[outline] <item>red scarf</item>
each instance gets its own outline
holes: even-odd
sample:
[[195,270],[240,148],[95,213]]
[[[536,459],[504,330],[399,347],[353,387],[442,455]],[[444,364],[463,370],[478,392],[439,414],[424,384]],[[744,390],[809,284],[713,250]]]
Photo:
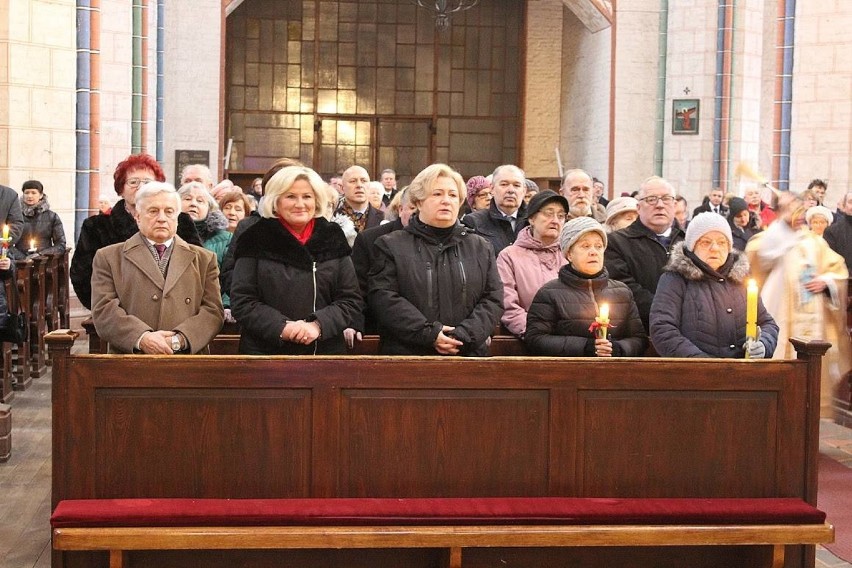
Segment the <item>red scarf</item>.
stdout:
[[315,218],[311,219],[304,228],[300,234],[286,222],[282,218],[278,217],[279,221],[285,229],[289,232],[298,240],[301,245],[305,245],[312,235],[315,224]]

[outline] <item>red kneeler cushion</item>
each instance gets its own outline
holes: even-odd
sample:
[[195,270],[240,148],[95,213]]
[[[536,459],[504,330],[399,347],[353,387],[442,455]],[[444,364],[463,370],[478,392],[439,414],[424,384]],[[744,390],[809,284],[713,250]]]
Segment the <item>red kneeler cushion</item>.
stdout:
[[66,500],[59,503],[51,518],[53,528],[86,527],[238,526],[290,526],[469,525],[537,524],[588,525],[656,525],[684,524],[691,525],[817,524],[825,522],[825,513],[796,498],[758,498],[754,499],[694,498],[595,498],[524,497],[518,498],[419,498],[409,499],[373,498],[242,499],[102,499]]

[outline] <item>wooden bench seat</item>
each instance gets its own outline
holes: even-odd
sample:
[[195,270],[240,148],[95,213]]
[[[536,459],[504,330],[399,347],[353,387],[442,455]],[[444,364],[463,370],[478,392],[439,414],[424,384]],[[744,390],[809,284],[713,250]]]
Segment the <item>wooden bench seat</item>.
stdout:
[[54,549],[72,551],[110,551],[110,568],[124,567],[128,551],[149,550],[449,548],[449,567],[462,567],[462,549],[489,547],[560,547],[772,545],[772,567],[784,566],[784,545],[833,543],[834,527],[825,523],[825,513],[796,498],[680,498],[628,498],[614,499],[542,497],[522,498],[426,498],[406,499],[346,498],[270,499],[93,499],[60,501],[52,517]]

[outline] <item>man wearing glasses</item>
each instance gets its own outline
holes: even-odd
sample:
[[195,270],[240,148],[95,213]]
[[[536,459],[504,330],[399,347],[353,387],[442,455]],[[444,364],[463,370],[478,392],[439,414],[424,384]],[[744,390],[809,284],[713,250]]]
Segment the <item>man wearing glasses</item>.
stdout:
[[594,194],[593,181],[590,175],[581,169],[574,169],[567,171],[564,177],[561,190],[562,195],[568,200],[569,206],[568,220],[580,217],[592,217],[600,223],[604,223],[606,219],[606,210],[595,199]]
[[684,234],[674,221],[676,204],[675,188],[663,178],[653,176],[643,182],[637,195],[639,217],[630,225],[623,229],[610,234],[608,247],[605,256],[605,266],[609,273],[610,278],[621,281],[628,285],[633,293],[642,321],[647,331],[649,327],[649,314],[658,281],[668,260],[672,246],[684,239]]
[[[83,305],[87,308],[91,309],[91,291],[92,263],[96,252],[103,247],[125,241],[139,231],[135,216],[136,193],[144,184],[153,181],[165,181],[165,175],[161,167],[154,157],[144,153],[130,156],[118,164],[113,175],[115,193],[122,198],[116,203],[108,214],[101,213],[85,220],[81,228],[80,234],[72,257],[70,269],[70,279],[76,294]],[[186,213],[181,213],[178,217],[177,234],[190,244],[202,246],[198,233],[192,220]]]

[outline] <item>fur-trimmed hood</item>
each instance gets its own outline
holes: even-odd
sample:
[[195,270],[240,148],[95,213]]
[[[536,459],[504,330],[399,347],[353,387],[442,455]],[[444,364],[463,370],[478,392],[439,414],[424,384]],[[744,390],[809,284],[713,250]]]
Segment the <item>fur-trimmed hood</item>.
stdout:
[[331,222],[319,216],[315,221],[313,232],[307,243],[303,246],[296,239],[281,223],[277,218],[263,218],[246,230],[239,238],[236,245],[235,258],[247,257],[273,260],[303,269],[310,269],[312,264],[348,256],[352,253],[341,227],[336,223]]
[[228,226],[228,220],[221,211],[214,209],[210,211],[205,219],[198,221],[193,221],[200,237],[203,243],[210,238],[221,231],[227,230]]
[[[679,274],[688,280],[698,281],[716,275],[707,272],[697,265],[693,260],[689,258],[684,250],[685,242],[679,242],[673,246],[670,258],[664,270]],[[729,254],[733,259],[727,274],[719,274],[736,283],[742,283],[749,277],[750,269],[750,265],[746,255],[736,250],[732,249]]]

